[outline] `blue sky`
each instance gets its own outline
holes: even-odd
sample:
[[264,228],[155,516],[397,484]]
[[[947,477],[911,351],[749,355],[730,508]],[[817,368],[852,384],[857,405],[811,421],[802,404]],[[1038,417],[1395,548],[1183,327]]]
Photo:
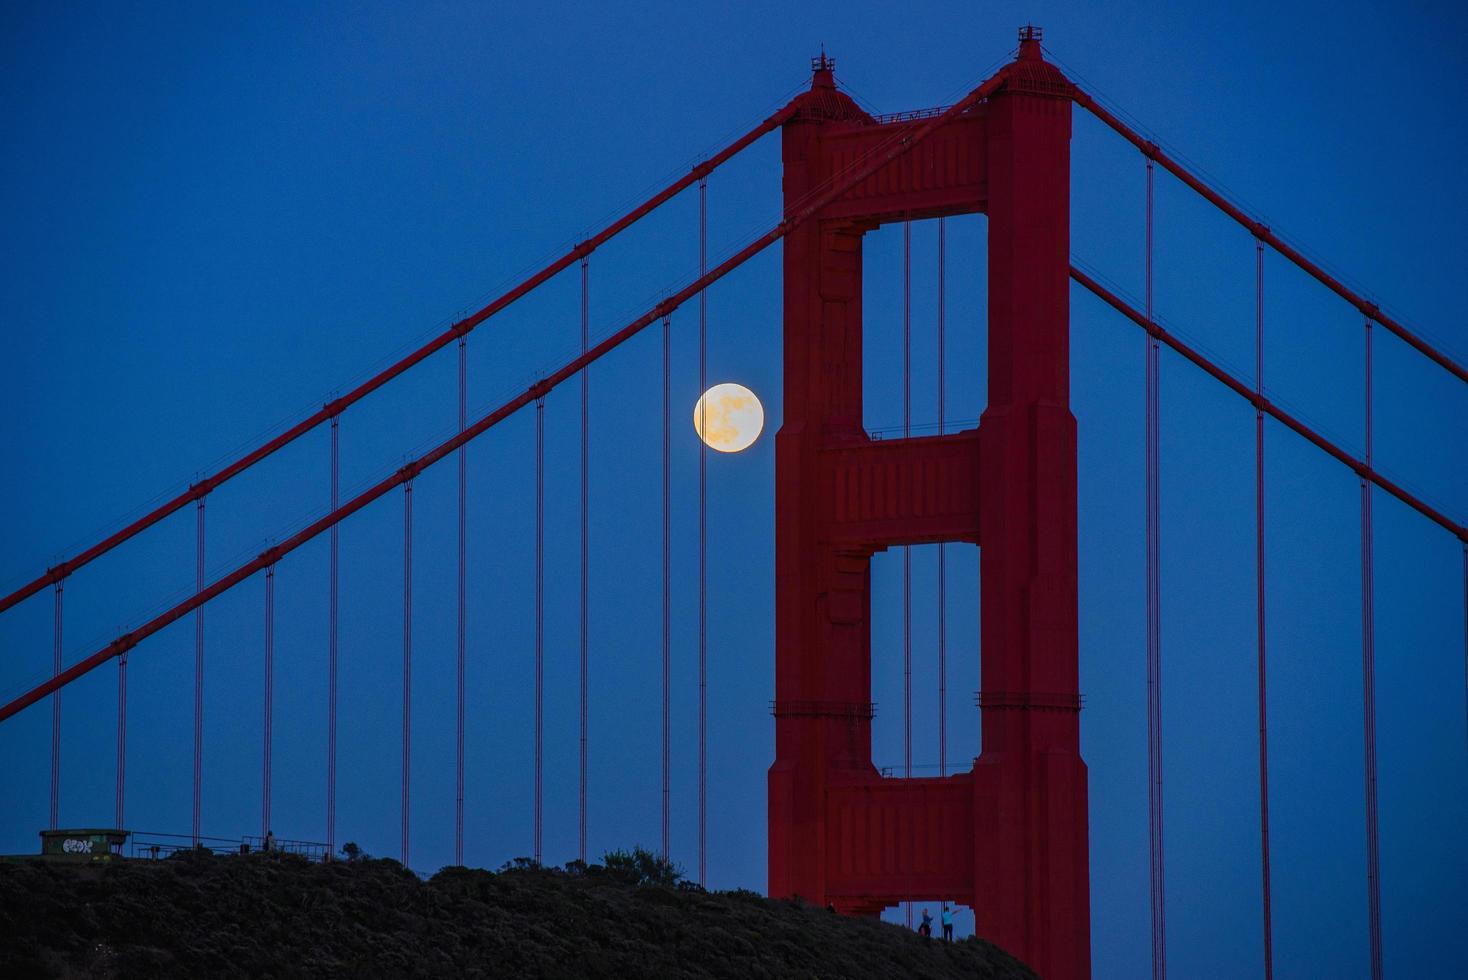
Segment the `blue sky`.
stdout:
[[[1,588],[8,590],[319,405],[486,300],[764,117],[808,82],[808,58],[825,45],[844,87],[879,112],[951,103],[1010,53],[1018,24],[1037,21],[1061,66],[1461,363],[1468,355],[1461,305],[1468,195],[1461,180],[1465,18],[1453,4],[905,4],[592,5],[74,6],[12,3],[0,15],[0,328]],[[1180,977],[1260,974],[1251,408],[1173,355],[1163,354],[1163,648],[1169,962]],[[1270,423],[1266,449],[1275,951],[1280,975],[1361,975],[1367,962],[1361,732],[1359,488],[1342,466]],[[1140,976],[1148,952],[1141,333],[1078,289],[1072,292],[1073,407],[1079,423],[1083,745],[1091,774],[1092,921],[1096,976]],[[1385,965],[1395,975],[1431,974],[1468,956],[1458,917],[1468,889],[1462,551],[1449,535],[1378,492],[1374,545]],[[591,852],[658,839],[660,337],[653,329],[593,368]],[[471,447],[468,862],[492,866],[529,851],[533,417],[523,412]],[[772,756],[772,440],[740,456],[710,458],[710,884],[764,887],[764,772]],[[398,838],[402,507],[396,493],[342,527],[342,708],[337,837],[394,855]],[[415,495],[413,865],[427,872],[453,860],[453,465],[420,476]],[[274,830],[284,837],[324,835],[325,539],[284,560],[277,572]],[[1158,176],[1156,305],[1167,324],[1247,379],[1253,371],[1253,253],[1250,238],[1168,177]],[[576,842],[577,399],[575,385],[548,400],[546,860],[573,858]],[[1271,254],[1266,258],[1265,379],[1269,395],[1357,453],[1362,445],[1362,327],[1351,309]],[[204,830],[222,836],[258,832],[263,581],[256,577],[208,607]],[[1374,416],[1379,467],[1462,521],[1468,513],[1468,392],[1378,329]],[[696,322],[691,309],[674,317],[674,858],[695,864],[696,542]],[[190,807],[192,620],[148,640],[130,661],[128,825],[187,833]],[[65,650],[77,660],[193,587],[193,513],[182,513],[67,581]],[[1073,253],[1141,296],[1143,167],[1137,152],[1077,111],[1073,163]],[[210,497],[207,563],[213,578],[323,511],[328,477],[324,428]],[[342,421],[343,491],[367,485],[456,425],[455,360],[446,352],[353,409]],[[577,346],[577,277],[565,274],[470,337],[470,413],[479,414],[565,359]],[[592,258],[592,335],[608,334],[696,271],[696,199],[687,194]],[[780,420],[778,247],[709,293],[710,379],[747,383]],[[65,692],[62,823],[111,822],[116,671],[109,664]],[[948,417],[971,421],[984,405],[984,224],[978,216],[948,222]],[[887,227],[866,241],[867,425],[900,425],[901,228]],[[48,813],[49,711],[39,706],[1,726],[0,851],[28,852]],[[768,138],[710,180],[710,256],[720,257],[779,218],[778,141]],[[949,760],[977,752],[976,551],[949,547]],[[878,765],[901,763],[900,553],[874,562],[874,754]],[[914,549],[915,763],[936,762],[934,549]],[[935,225],[913,227],[914,422],[934,421]],[[0,616],[0,692],[11,695],[50,673],[50,593]]]

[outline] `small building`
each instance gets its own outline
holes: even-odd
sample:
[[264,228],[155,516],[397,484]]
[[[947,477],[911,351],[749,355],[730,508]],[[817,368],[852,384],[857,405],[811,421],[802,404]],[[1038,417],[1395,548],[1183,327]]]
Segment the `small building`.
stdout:
[[129,835],[129,831],[118,829],[89,829],[61,829],[41,831],[41,855],[46,858],[86,863],[106,862],[122,855],[123,847]]

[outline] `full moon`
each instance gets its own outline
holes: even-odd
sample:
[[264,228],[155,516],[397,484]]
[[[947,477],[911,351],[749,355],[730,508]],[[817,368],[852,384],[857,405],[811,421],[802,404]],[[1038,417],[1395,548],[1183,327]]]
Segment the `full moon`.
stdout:
[[755,442],[763,429],[764,415],[761,403],[751,390],[737,383],[727,382],[714,385],[698,399],[694,409],[694,427],[698,435],[707,446],[721,452],[732,453],[746,449]]

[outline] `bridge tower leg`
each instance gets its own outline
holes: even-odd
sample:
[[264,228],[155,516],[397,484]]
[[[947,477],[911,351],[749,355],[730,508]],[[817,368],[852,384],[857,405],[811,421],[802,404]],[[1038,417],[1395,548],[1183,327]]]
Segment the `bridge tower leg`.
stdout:
[[[948,124],[785,238],[784,420],[776,439],[776,759],[769,772],[769,892],[800,897],[852,914],[872,914],[903,900],[954,900],[974,908],[978,933],[1019,956],[1049,980],[1089,977],[1089,887],[1086,770],[1079,752],[1075,421],[1069,409],[1068,315],[1070,86],[1028,35],[994,98]],[[862,426],[862,235],[885,222],[986,211],[989,221],[989,402],[977,429],[940,436],[873,442]],[[939,541],[981,544],[981,754],[970,771],[945,778],[883,779],[871,761],[870,555],[894,545]],[[915,130],[922,120],[872,118],[835,89],[831,62],[823,56],[783,133],[784,191],[787,211],[863,153]]]

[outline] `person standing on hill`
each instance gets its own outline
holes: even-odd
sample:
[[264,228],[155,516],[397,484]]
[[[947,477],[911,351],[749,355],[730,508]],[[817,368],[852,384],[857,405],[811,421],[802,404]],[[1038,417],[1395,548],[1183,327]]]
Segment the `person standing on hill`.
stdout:
[[942,937],[944,941],[952,942],[953,938],[953,909],[945,902],[941,908],[940,916],[942,929]]
[[927,938],[931,937],[931,927],[933,920],[927,908],[923,908],[921,922],[918,929],[919,934]]

